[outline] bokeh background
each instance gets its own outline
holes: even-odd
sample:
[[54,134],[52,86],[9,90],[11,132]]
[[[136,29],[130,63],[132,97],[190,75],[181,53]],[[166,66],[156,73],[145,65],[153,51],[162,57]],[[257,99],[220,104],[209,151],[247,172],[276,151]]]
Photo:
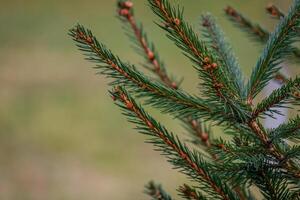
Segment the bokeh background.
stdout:
[[[130,43],[124,34],[119,22],[116,18],[115,0],[50,0],[0,0],[0,155],[0,200],[43,200],[64,199],[68,200],[121,199],[125,200],[140,199],[148,199],[143,193],[143,185],[148,181],[153,179],[163,184],[167,190],[174,194],[177,187],[186,179],[174,170],[166,162],[164,158],[152,150],[152,146],[144,143],[145,137],[138,134],[120,113],[119,109],[113,104],[108,94],[107,80],[100,76],[96,76],[91,63],[86,62],[67,35],[68,29],[79,22],[92,29],[99,40],[106,44],[123,59],[138,65],[143,60],[130,49]],[[265,14],[264,7],[271,1],[286,11],[291,0],[253,0],[249,1],[241,0],[178,0],[177,3],[184,5],[186,18],[194,25],[195,30],[199,31],[199,15],[207,11],[214,14],[230,40],[243,68],[244,73],[248,76],[262,48],[258,43],[251,42],[245,33],[240,31],[227,20],[223,11],[226,5],[232,5],[271,31],[276,21]],[[191,65],[175,46],[164,36],[164,32],[152,22],[157,19],[148,8],[146,0],[133,0],[139,20],[143,22],[151,40],[155,42],[171,73],[177,76],[185,78],[182,87],[191,93],[197,93],[197,76]],[[181,134],[185,131],[176,120],[161,115],[155,110],[150,111],[176,133]]]

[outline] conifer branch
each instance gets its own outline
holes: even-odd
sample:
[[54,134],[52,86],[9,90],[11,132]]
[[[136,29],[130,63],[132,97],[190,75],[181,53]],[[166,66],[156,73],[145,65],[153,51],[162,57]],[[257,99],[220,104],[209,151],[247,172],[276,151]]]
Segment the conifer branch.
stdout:
[[[266,8],[267,13],[268,13],[273,17],[279,20],[280,20],[285,17],[284,11],[283,13],[277,6],[276,6],[272,4],[269,4]],[[300,49],[295,47],[293,47],[292,51],[295,57],[299,58],[300,56]],[[298,33],[300,33],[299,28],[297,29]]]
[[118,5],[119,10],[118,11],[119,15],[124,23],[125,23],[129,24],[134,36],[130,36],[135,43],[137,44],[139,53],[140,53],[140,49],[143,53],[144,52],[143,56],[147,62],[151,64],[152,68],[147,67],[147,69],[149,69],[158,76],[160,80],[168,86],[176,89],[178,87],[175,81],[172,80],[169,76],[166,71],[166,69],[163,63],[160,59],[158,53],[155,49],[155,47],[153,43],[149,42],[146,32],[143,29],[142,24],[138,24],[136,20],[134,15],[133,4],[131,1],[123,0],[119,0]]
[[[237,11],[237,10],[230,6],[229,6],[225,8],[225,12],[231,21],[235,22],[238,26],[244,30],[254,39],[262,44],[265,44],[267,41],[271,33],[260,25],[254,23],[246,17],[241,13]],[[293,55],[296,57],[300,57],[300,49],[293,47],[292,50]],[[265,9],[274,9],[268,7]],[[283,15],[280,17],[284,17],[286,16],[282,13]],[[278,12],[280,11],[275,11]]]
[[272,117],[273,113],[280,114],[281,114],[276,108],[280,107],[284,107],[285,104],[295,104],[299,103],[300,97],[297,97],[299,93],[300,89],[300,78],[298,77],[297,77],[293,80],[291,80],[287,81],[286,85],[285,85],[278,89],[274,91],[267,97],[260,102],[257,106],[252,115],[254,119],[255,118],[262,114],[267,115]]
[[248,109],[242,102],[234,88],[230,79],[223,66],[218,63],[218,60],[214,53],[210,51],[204,42],[200,40],[192,28],[183,18],[183,11],[180,7],[176,8],[171,5],[168,0],[148,0],[149,3],[154,13],[161,18],[163,25],[158,25],[168,33],[168,37],[175,43],[194,64],[199,73],[200,78],[202,79],[201,88],[203,88],[203,95],[207,96],[208,100],[215,103],[216,106],[230,112],[232,116],[240,121],[245,121],[249,118],[247,110]]
[[[110,84],[115,85],[124,84],[137,94],[136,95],[149,97],[146,103],[153,105],[167,113],[171,113],[180,118],[190,116],[192,115],[201,118],[201,117],[208,118],[212,116],[216,117],[218,111],[213,111],[211,106],[198,97],[189,95],[181,91],[170,88],[150,79],[137,70],[134,66],[124,63],[102,44],[94,37],[90,30],[86,30],[83,26],[79,25],[70,30],[70,35],[77,43],[79,50],[83,51],[89,60],[97,63],[96,69],[101,70],[100,73],[116,80]],[[223,118],[225,113],[219,113],[219,118]]]
[[224,69],[229,76],[231,80],[235,90],[238,91],[240,97],[242,97],[244,93],[244,87],[243,78],[237,59],[233,53],[232,47],[229,45],[225,38],[225,36],[223,32],[220,27],[216,24],[215,19],[209,14],[205,14],[207,15],[202,15],[202,24],[204,32],[204,35],[207,39],[210,46],[216,53],[218,57],[219,62],[221,62]]
[[169,162],[171,163],[182,172],[192,178],[197,180],[203,186],[202,188],[208,192],[211,197],[224,199],[225,200],[233,199],[237,199],[234,193],[230,190],[226,184],[216,177],[213,176],[209,171],[208,165],[201,157],[197,152],[191,152],[186,145],[181,143],[179,139],[171,133],[170,133],[159,123],[145,112],[132,98],[123,87],[116,87],[115,91],[111,92],[114,100],[116,100],[116,104],[120,107],[126,112],[123,114],[127,116],[129,121],[137,125],[137,129],[143,134],[149,135],[153,137],[152,139],[147,142],[152,143],[157,147],[157,150],[163,152],[163,155],[167,156]]
[[[143,51],[144,52],[143,56],[147,62],[151,64],[154,68],[147,68],[154,72],[163,83],[168,86],[172,88],[177,89],[178,87],[176,83],[169,76],[166,71],[166,68],[163,63],[160,59],[157,51],[156,51],[153,43],[149,42],[146,32],[143,29],[142,24],[137,23],[134,15],[133,4],[131,1],[123,0],[118,1],[118,8],[119,8],[118,12],[123,22],[130,25],[131,30],[132,29],[134,36],[129,37],[140,47],[139,52]],[[208,131],[204,131],[201,126],[204,126],[200,120],[193,120],[191,116],[186,119],[182,119],[189,131],[195,136],[196,136],[197,140],[202,142],[205,146],[210,147],[210,144]]]
[[[269,31],[261,27],[261,25],[257,24],[254,23],[247,18],[231,6],[228,6],[225,10],[225,12],[231,21],[235,22],[241,29],[246,31],[245,32],[249,33],[251,37],[262,44],[266,43],[270,35]],[[284,83],[289,79],[286,76],[279,72],[278,71],[274,77],[274,80],[278,81],[280,83]],[[292,50],[294,56],[299,57],[300,55],[300,50],[297,48],[293,47]]]
[[248,89],[248,102],[252,102],[252,99],[261,91],[280,69],[280,65],[282,62],[284,57],[291,53],[291,45],[295,40],[298,35],[296,29],[300,24],[299,16],[300,8],[300,0],[295,0],[288,13],[287,16],[280,21],[275,30],[270,36],[266,45],[252,73],[247,87]]
[[150,181],[145,187],[145,194],[149,195],[151,198],[151,200],[172,200],[173,198],[163,190],[162,186],[160,185],[155,184],[153,181]]
[[[291,106],[296,109],[300,102],[300,78],[288,79],[279,73],[280,65],[285,57],[291,53],[295,53],[295,49],[291,46],[298,36],[300,24],[300,0],[295,0],[286,16],[277,7],[269,6],[268,11],[275,17],[281,19],[275,31],[271,34],[244,17],[230,6],[226,10],[227,14],[267,45],[259,59],[246,86],[239,68],[238,63],[222,31],[212,16],[208,15],[202,15],[202,24],[204,31],[204,39],[200,40],[192,28],[183,18],[183,9],[172,6],[169,0],[148,0],[151,8],[162,21],[159,26],[167,32],[167,36],[174,42],[193,63],[201,80],[201,90],[203,98],[188,94],[178,87],[177,83],[170,77],[153,44],[148,39],[142,25],[138,23],[135,17],[132,2],[128,0],[117,0],[119,17],[130,31],[130,38],[140,50],[147,63],[144,67],[151,70],[156,77],[156,81],[140,72],[135,66],[123,61],[116,56],[93,36],[92,32],[79,25],[70,30],[69,34],[87,59],[95,63],[97,72],[114,80],[109,84],[115,87],[110,94],[115,102],[123,111],[129,122],[135,123],[137,131],[150,137],[147,142],[153,144],[156,150],[161,152],[173,166],[198,184],[192,187],[185,184],[178,189],[180,197],[191,200],[208,199],[243,200],[253,198],[249,186],[256,185],[266,199],[299,199],[300,157],[300,147],[296,144],[300,139],[300,116],[276,128],[268,130],[260,123],[260,117],[266,115],[272,117],[274,113],[281,114],[278,108]],[[196,144],[202,144],[202,150],[207,151],[212,157],[205,156],[206,161],[199,151],[191,150],[177,136],[170,132],[143,109],[130,94],[137,98],[142,98],[143,103],[159,109],[164,113],[172,114],[184,123],[185,127],[193,136],[192,141]],[[253,109],[252,101],[255,97],[268,83],[273,77],[285,84],[260,102]],[[160,185],[150,182],[145,188],[145,192],[154,200],[172,200],[171,196],[166,193]],[[230,142],[221,138],[212,140],[211,129],[207,127],[206,123],[214,123],[222,126],[224,133],[232,136]]]

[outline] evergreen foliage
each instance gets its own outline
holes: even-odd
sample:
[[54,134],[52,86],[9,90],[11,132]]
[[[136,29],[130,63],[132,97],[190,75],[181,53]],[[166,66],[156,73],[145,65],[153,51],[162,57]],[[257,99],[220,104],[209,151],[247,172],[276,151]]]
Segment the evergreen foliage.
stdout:
[[[300,137],[300,119],[299,114],[288,122],[270,130],[264,127],[262,121],[266,117],[277,117],[273,114],[282,114],[277,108],[288,107],[297,111],[300,95],[300,77],[287,78],[280,74],[281,64],[291,54],[297,55],[297,49],[292,45],[297,41],[300,25],[300,0],[294,0],[287,14],[283,13],[280,9],[273,5],[268,5],[266,9],[273,17],[279,20],[274,32],[270,33],[259,25],[257,26],[230,6],[225,9],[228,16],[242,28],[258,38],[265,46],[246,84],[237,59],[221,28],[210,14],[204,14],[201,18],[202,32],[200,36],[184,18],[183,9],[179,6],[174,5],[168,0],[147,0],[150,8],[159,19],[157,24],[192,63],[199,76],[201,96],[189,94],[180,88],[180,81],[170,75],[155,46],[149,39],[141,23],[136,20],[132,2],[127,0],[117,0],[118,16],[137,53],[141,54],[145,62],[141,66],[154,73],[155,79],[140,71],[138,67],[122,60],[97,39],[90,30],[79,24],[70,30],[69,34],[88,60],[96,64],[95,68],[98,74],[102,74],[112,79],[110,94],[116,105],[120,107],[129,122],[134,124],[139,133],[149,136],[147,142],[153,144],[156,150],[166,157],[173,167],[185,175],[192,181],[188,184],[184,184],[177,189],[180,197],[190,200],[216,199],[233,200],[258,199],[253,188],[258,188],[264,199],[300,199],[300,148],[298,144]],[[190,140],[184,141],[175,134],[169,131],[159,122],[144,110],[143,105],[153,106],[164,113],[169,114],[180,120],[183,125],[189,133]],[[145,193],[155,200],[173,200],[171,196],[164,191],[161,185],[150,182],[145,186]],[[254,105],[253,101],[262,91],[271,79],[281,80],[282,87],[274,91],[268,96]],[[218,124],[225,134],[231,137],[227,140],[213,137],[213,131],[208,123]],[[140,105],[137,100],[142,100]]]

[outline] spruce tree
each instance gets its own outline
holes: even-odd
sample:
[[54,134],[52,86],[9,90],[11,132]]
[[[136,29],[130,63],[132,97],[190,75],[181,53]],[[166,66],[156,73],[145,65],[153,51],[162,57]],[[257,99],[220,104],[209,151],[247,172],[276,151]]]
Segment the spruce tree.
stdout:
[[[118,0],[117,5],[119,18],[125,27],[127,33],[138,53],[142,55],[145,61],[143,66],[154,74],[154,78],[141,72],[139,68],[124,61],[117,56],[96,38],[90,30],[79,24],[70,30],[69,34],[76,43],[77,47],[83,52],[87,60],[94,62],[96,71],[112,79],[110,94],[116,105],[120,107],[129,122],[135,124],[138,131],[142,134],[149,136],[148,143],[152,143],[157,151],[164,155],[173,166],[192,180],[189,184],[185,183],[177,188],[180,198],[192,200],[213,199],[235,200],[258,199],[251,188],[257,187],[264,199],[285,200],[300,199],[300,148],[298,144],[300,137],[300,119],[299,115],[276,128],[268,129],[263,125],[263,119],[267,117],[274,117],[278,114],[282,114],[278,109],[283,107],[290,108],[297,112],[299,108],[300,86],[300,78],[296,76],[292,78],[287,77],[280,72],[283,62],[299,59],[300,54],[295,45],[299,35],[300,25],[300,0],[294,0],[287,13],[283,13],[280,9],[273,5],[267,5],[266,10],[274,18],[278,19],[278,24],[273,32],[268,31],[259,25],[254,23],[232,7],[228,6],[225,11],[228,17],[239,27],[249,34],[252,39],[262,44],[264,48],[255,65],[249,78],[244,78],[237,60],[223,32],[212,15],[208,14],[201,15],[201,22],[202,32],[200,37],[184,18],[182,6],[174,5],[168,0],[147,0],[150,8],[160,19],[157,25],[165,31],[167,35],[191,62],[199,77],[201,95],[197,96],[183,91],[178,80],[169,74],[169,70],[162,61],[154,45],[149,39],[141,23],[137,21],[134,13],[133,2],[126,0]],[[143,105],[151,106],[180,120],[189,134],[191,140],[183,141],[144,110]],[[169,200],[174,199],[159,185],[151,181],[145,188],[145,192],[154,200]],[[283,85],[261,100],[255,99],[269,83],[273,79]],[[231,139],[214,138],[209,122],[222,128],[222,134]]]

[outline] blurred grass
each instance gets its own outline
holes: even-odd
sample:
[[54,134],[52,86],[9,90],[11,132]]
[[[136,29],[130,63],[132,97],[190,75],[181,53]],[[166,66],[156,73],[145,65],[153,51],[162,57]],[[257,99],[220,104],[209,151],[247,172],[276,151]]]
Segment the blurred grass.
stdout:
[[[107,81],[103,77],[95,76],[90,63],[84,61],[67,34],[68,29],[78,22],[86,25],[92,29],[97,37],[123,58],[138,64],[141,60],[133,51],[129,51],[129,44],[115,16],[115,1],[93,0],[82,1],[76,0],[57,1],[18,0],[2,1],[0,9],[0,22],[3,26],[0,30],[0,161],[0,199],[126,199],[148,199],[142,194],[143,184],[152,179],[162,182],[169,191],[176,194],[175,187],[182,183],[183,176],[172,170],[162,157],[152,150],[151,146],[143,143],[145,138],[134,131],[111,101],[107,93]],[[185,6],[187,19],[192,22],[197,31],[199,15],[204,11],[209,11],[218,17],[218,21],[231,41],[245,73],[249,74],[261,49],[258,46],[250,42],[248,38],[225,19],[222,9],[228,4],[235,6],[247,15],[271,29],[276,22],[265,15],[263,8],[270,1],[246,1],[232,0],[224,1],[210,0],[188,1],[177,1]],[[185,77],[183,88],[192,93],[197,93],[197,77],[189,63],[166,37],[162,37],[163,33],[153,22],[153,15],[146,5],[146,1],[136,1],[136,13],[144,23],[147,31],[159,49],[171,72],[179,77]],[[181,134],[183,130],[178,123],[167,116],[160,116],[157,111],[153,111],[165,124],[177,133]],[[288,1],[272,1],[286,10]]]

